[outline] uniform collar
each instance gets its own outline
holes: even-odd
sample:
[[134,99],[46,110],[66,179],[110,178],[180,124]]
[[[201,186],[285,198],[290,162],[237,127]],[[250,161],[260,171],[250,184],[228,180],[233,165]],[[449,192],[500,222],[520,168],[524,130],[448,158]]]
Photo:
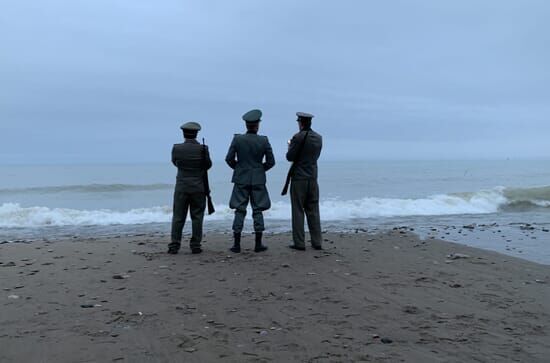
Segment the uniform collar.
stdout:
[[184,143],[199,144],[199,142],[195,139],[185,139]]

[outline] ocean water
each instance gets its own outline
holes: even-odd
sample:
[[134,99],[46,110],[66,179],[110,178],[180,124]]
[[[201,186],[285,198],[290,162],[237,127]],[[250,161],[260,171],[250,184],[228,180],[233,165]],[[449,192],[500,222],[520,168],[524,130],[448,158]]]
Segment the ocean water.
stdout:
[[[323,229],[333,231],[377,231],[407,225],[424,237],[437,237],[503,252],[545,263],[550,263],[550,203],[550,160],[527,161],[503,160],[499,161],[370,161],[320,162],[319,177]],[[161,164],[97,165],[50,165],[0,166],[0,242],[24,239],[54,238],[73,235],[90,236],[155,231],[169,231],[173,190],[176,170],[170,163]],[[205,231],[230,231],[233,212],[227,207],[231,189],[231,170],[221,161],[215,163],[209,175],[216,213],[205,218]],[[268,187],[272,200],[272,208],[264,214],[268,231],[277,232],[290,230],[290,204],[288,198],[280,195],[288,166],[287,162],[280,162],[268,174]],[[251,230],[250,221],[246,227]]]

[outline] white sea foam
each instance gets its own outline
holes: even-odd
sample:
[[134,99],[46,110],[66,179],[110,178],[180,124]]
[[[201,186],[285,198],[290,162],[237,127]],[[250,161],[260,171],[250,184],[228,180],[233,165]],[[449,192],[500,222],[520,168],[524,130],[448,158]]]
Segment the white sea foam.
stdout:
[[[518,203],[528,203],[535,207],[550,207],[550,201],[545,198],[540,199],[541,194],[537,193],[536,198],[526,200],[522,198],[510,198],[510,190],[500,187],[474,193],[445,194],[416,199],[382,198],[367,197],[355,200],[325,200],[320,203],[321,218],[326,221],[347,220],[361,218],[470,214],[485,214],[498,212],[500,208]],[[104,210],[83,210],[60,208],[50,208],[38,206],[32,207],[23,207],[16,203],[5,203],[0,206],[0,227],[66,226],[131,224],[162,223],[171,222],[172,208],[168,206],[134,209],[126,211]],[[286,220],[290,219],[290,206],[288,202],[276,202],[265,214],[265,219],[275,219]],[[234,212],[224,205],[217,205],[215,214],[206,216],[207,220],[230,220]],[[518,194],[517,189],[511,194]]]
[[0,206],[0,227],[26,227],[39,226],[88,225],[136,224],[147,223],[160,223],[169,221],[172,210],[168,207],[159,207],[136,209],[125,211],[101,210],[81,210],[61,208],[33,207],[22,207],[16,203],[5,203]]

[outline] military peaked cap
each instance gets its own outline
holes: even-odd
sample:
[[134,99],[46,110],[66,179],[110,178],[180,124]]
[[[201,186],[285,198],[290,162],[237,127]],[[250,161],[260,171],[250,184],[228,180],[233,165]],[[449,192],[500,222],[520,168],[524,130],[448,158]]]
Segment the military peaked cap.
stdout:
[[298,118],[302,118],[311,119],[315,116],[309,113],[301,112],[297,112],[296,114]]
[[261,120],[262,113],[261,110],[257,109],[253,109],[245,113],[242,117],[242,118],[245,122],[250,123],[260,122]]
[[197,132],[202,129],[201,128],[200,124],[196,122],[188,122],[184,124],[180,127],[180,128],[185,131],[195,131]]

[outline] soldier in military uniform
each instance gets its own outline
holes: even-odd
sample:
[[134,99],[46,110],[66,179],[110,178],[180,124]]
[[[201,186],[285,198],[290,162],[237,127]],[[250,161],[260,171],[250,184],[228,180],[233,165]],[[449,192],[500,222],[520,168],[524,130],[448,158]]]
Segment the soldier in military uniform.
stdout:
[[294,163],[292,168],[291,177],[290,192],[292,212],[292,226],[293,244],[288,247],[302,251],[306,249],[305,244],[304,219],[304,211],[306,216],[313,249],[322,250],[322,240],[319,207],[319,188],[317,180],[318,174],[318,170],[317,161],[320,155],[322,147],[322,136],[311,129],[311,123],[314,116],[308,113],[297,112],[297,120],[300,131],[293,136],[289,143],[288,150],[286,156],[287,160]]
[[266,246],[262,245],[262,234],[265,228],[262,212],[270,208],[271,204],[266,185],[266,171],[272,168],[275,164],[272,149],[267,136],[257,135],[262,114],[261,110],[251,110],[243,115],[247,130],[246,134],[236,134],[231,143],[225,161],[234,170],[232,178],[234,185],[230,201],[230,209],[236,209],[232,228],[234,233],[234,244],[230,251],[237,253],[241,252],[240,241],[249,200],[252,208],[255,236],[255,252],[261,252],[267,250]]
[[204,182],[204,174],[212,165],[207,146],[200,144],[196,139],[198,132],[202,127],[196,122],[188,122],[181,126],[185,140],[184,143],[174,145],[172,151],[172,162],[178,169],[176,184],[174,194],[172,226],[171,231],[171,242],[169,245],[168,253],[173,254],[177,254],[181,245],[183,227],[189,210],[192,223],[192,236],[190,240],[190,247],[193,254],[202,253],[201,247],[203,220],[206,203],[206,192]]

